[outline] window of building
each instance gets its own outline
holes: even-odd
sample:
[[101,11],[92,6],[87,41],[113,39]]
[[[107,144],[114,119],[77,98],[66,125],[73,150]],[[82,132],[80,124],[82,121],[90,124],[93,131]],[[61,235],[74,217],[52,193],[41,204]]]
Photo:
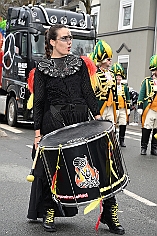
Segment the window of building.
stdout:
[[118,30],[130,29],[132,28],[133,20],[134,3],[134,0],[120,0],[119,18]]
[[73,0],[62,0],[61,2],[61,6],[66,6]]
[[119,56],[118,57],[118,63],[119,63],[123,66],[126,77],[126,78],[121,81],[124,83],[128,83],[128,76],[129,62],[129,55],[121,55]]
[[127,26],[130,25],[131,11],[131,6],[127,6],[125,7],[124,8],[124,15],[123,22],[123,26]]

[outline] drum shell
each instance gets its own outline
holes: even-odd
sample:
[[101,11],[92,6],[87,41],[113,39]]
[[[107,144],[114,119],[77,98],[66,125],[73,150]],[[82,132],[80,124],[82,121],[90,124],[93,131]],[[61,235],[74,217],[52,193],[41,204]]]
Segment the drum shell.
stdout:
[[[113,129],[110,129],[107,133],[103,132],[103,133],[96,136],[76,145],[71,145],[60,149],[60,156],[59,153],[59,149],[53,148],[45,148],[44,153],[44,159],[47,163],[48,168],[51,174],[52,178],[55,174],[57,163],[58,157],[59,155],[59,169],[57,172],[57,180],[56,189],[57,195],[61,202],[63,204],[67,206],[74,206],[78,204],[83,205],[87,203],[100,197],[102,197],[105,199],[111,197],[120,191],[126,186],[128,181],[128,177],[125,173],[123,166],[121,152],[115,135]],[[82,168],[78,168],[77,162],[84,163]]]

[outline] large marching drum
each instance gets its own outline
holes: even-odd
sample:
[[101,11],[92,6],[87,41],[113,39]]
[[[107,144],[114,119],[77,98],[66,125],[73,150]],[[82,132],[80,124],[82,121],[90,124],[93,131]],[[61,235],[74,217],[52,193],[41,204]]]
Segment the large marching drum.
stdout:
[[109,121],[99,120],[93,120],[64,127],[48,134],[43,137],[39,144],[40,151],[42,155],[42,158],[46,173],[52,192],[60,201],[62,205],[69,206],[73,206],[84,205],[99,198],[106,199],[111,197],[125,188],[129,180],[129,178],[126,167],[114,130],[114,125]]

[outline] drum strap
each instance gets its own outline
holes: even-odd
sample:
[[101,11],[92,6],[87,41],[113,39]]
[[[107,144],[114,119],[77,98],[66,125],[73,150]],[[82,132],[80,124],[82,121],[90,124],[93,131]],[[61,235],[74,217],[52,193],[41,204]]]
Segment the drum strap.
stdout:
[[61,115],[59,111],[52,105],[50,105],[50,111],[53,117],[63,124],[65,126],[63,117]]
[[64,120],[61,114],[60,113],[61,110],[70,111],[70,112],[73,111],[77,111],[81,112],[86,113],[88,112],[88,108],[87,105],[75,104],[68,104],[64,105],[55,105],[57,106],[50,105],[50,111],[53,117],[60,122],[65,126]]
[[55,108],[60,111],[62,110],[62,111],[66,110],[64,111],[74,111],[87,112],[88,110],[88,106],[84,104],[85,105],[79,104],[66,104],[64,105],[56,105]]

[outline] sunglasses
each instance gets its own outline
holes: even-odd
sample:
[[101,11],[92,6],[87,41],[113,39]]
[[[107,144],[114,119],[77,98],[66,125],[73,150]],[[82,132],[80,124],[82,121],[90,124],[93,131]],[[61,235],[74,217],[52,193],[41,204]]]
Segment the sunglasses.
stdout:
[[63,42],[68,42],[72,40],[73,38],[73,36],[71,35],[67,35],[69,36],[63,36],[60,38],[56,40],[59,40]]

